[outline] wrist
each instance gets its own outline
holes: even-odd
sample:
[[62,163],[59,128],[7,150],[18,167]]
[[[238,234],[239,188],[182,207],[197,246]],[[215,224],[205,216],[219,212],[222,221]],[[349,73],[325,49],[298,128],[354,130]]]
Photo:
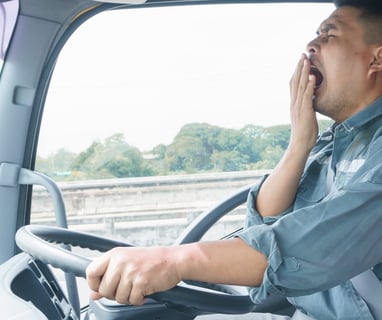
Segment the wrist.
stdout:
[[285,153],[285,156],[295,158],[300,158],[306,160],[314,146],[315,145],[305,144],[303,142],[291,139]]
[[201,266],[205,261],[206,257],[202,253],[197,243],[191,243],[193,244],[188,244],[172,247],[174,250],[173,254],[175,258],[175,270],[180,280],[198,280],[198,270],[204,270]]
[[309,154],[315,145],[317,140],[317,134],[312,134],[308,132],[306,132],[303,134],[299,134],[293,130],[292,130],[288,147],[289,150],[289,148],[296,152],[300,154]]

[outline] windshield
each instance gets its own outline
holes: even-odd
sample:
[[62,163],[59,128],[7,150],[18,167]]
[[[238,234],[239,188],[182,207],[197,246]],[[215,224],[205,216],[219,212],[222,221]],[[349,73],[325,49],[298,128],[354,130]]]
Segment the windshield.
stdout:
[[[55,69],[47,98],[41,130],[36,168],[59,182],[63,191],[70,228],[98,233],[139,245],[172,244],[195,217],[244,186],[254,183],[277,163],[289,141],[289,81],[297,62],[307,43],[312,39],[319,24],[334,8],[328,4],[228,4],[220,5],[186,6],[120,10],[105,12],[89,20],[71,37],[61,53]],[[45,191],[35,187],[32,203],[32,222],[54,224],[54,215]],[[243,226],[246,210],[242,206],[213,230],[209,237],[218,238]],[[322,128],[329,125],[324,120]]]

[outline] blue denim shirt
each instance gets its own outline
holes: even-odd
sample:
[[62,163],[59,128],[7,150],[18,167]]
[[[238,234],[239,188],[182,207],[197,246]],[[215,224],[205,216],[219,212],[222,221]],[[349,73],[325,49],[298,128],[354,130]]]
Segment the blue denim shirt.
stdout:
[[[368,307],[349,281],[354,276],[382,262],[382,97],[367,108],[340,124],[334,126],[320,136],[306,164],[293,205],[279,216],[268,218],[261,218],[255,207],[255,202],[258,191],[266,177],[250,191],[247,202],[248,208],[246,227],[239,237],[268,257],[268,264],[261,287],[250,288],[250,296],[256,304],[271,294],[285,296],[298,308],[315,319],[347,319],[373,319]],[[326,182],[329,165],[334,173],[333,183],[329,191]]]

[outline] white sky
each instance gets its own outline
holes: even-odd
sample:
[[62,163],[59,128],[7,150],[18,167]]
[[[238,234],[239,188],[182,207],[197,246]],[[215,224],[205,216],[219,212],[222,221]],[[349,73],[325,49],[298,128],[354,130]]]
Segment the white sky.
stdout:
[[319,24],[333,9],[332,5],[269,5],[237,5],[177,7],[116,11],[100,15],[89,20],[74,34],[61,54],[52,81],[44,115],[38,154],[45,156],[62,147],[75,152],[83,151],[94,139],[103,139],[117,132],[124,133],[128,143],[146,151],[161,143],[169,144],[185,122],[204,122],[225,127],[240,128],[249,123],[266,126],[289,122],[289,81],[297,61],[307,42],[312,39]]

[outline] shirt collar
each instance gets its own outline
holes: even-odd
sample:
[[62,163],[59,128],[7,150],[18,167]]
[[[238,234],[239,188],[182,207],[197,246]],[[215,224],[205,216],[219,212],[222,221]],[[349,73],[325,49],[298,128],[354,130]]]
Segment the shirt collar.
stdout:
[[[382,96],[381,96],[367,107],[346,120],[337,126],[342,126],[349,131],[353,129],[353,128],[360,127],[372,120],[382,115]],[[333,128],[336,126],[334,123]]]

